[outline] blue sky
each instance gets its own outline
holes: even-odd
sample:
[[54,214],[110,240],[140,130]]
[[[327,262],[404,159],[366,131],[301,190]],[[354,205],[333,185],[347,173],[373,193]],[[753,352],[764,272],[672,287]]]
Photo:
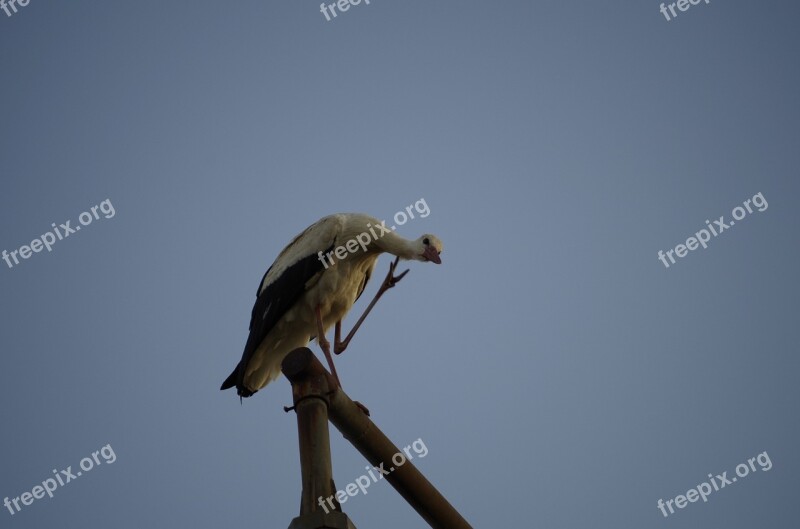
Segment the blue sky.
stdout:
[[[798,517],[795,476],[800,472],[797,381],[798,135],[797,4],[704,1],[667,22],[656,2],[439,2],[371,0],[327,21],[316,2],[32,2],[9,17],[0,10],[0,251],[18,251],[45,233],[108,200],[115,210],[13,266],[0,261],[3,364],[0,370],[0,499],[19,496],[109,444],[117,457],[111,464],[98,455],[89,472],[13,514],[0,506],[1,527],[36,528],[58,523],[86,527],[288,525],[299,509],[300,483],[295,416],[282,412],[292,396],[284,378],[244,402],[218,387],[241,356],[257,285],[275,256],[294,235],[325,214],[357,210],[384,219],[424,198],[431,212],[397,229],[409,239],[433,232],[445,242],[441,267],[410,262],[408,277],[382,300],[336,366],[347,394],[369,406],[375,423],[400,447],[421,439],[429,452],[414,462],[474,527],[785,527]],[[384,482],[343,505],[357,527],[426,527],[422,519]],[[664,518],[657,505],[696,486],[766,451],[772,464]],[[769,207],[754,211],[668,268],[657,258],[760,192]],[[365,473],[365,460],[333,429],[331,433],[335,483],[341,488]],[[347,321],[352,323],[378,285],[375,281]],[[383,277],[390,259],[382,257],[376,273]]]

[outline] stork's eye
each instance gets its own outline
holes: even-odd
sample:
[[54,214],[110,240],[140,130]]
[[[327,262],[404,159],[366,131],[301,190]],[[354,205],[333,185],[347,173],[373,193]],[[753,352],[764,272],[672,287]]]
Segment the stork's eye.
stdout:
[[426,238],[423,239],[423,244],[427,246],[428,245],[430,244],[430,239],[426,237]]

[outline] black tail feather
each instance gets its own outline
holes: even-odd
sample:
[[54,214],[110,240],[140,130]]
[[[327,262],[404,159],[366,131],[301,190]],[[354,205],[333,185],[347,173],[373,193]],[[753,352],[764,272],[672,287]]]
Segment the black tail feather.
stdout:
[[237,385],[238,371],[238,366],[225,380],[221,385],[220,390],[226,390],[231,388]]
[[239,374],[240,366],[237,366],[234,370],[225,380],[221,385],[220,390],[226,390],[236,386],[237,390],[237,394],[241,397],[247,398],[253,395],[257,391],[252,391],[244,387],[243,383],[240,379]]

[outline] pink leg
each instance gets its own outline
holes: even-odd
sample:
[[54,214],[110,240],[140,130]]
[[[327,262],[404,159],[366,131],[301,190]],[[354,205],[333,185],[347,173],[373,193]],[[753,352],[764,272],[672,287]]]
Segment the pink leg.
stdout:
[[325,356],[331,371],[339,387],[342,387],[338,377],[330,350],[330,343],[325,336],[323,323],[319,306],[316,306],[315,312],[317,323],[317,330],[318,328],[317,337],[318,343]]
[[388,274],[379,288],[377,293],[346,338],[341,341],[341,321],[337,322],[335,329],[334,353],[338,355],[344,351],[355,334],[372,309],[383,294],[387,291],[392,288],[407,274],[409,270],[403,272],[397,276],[393,274],[399,262],[398,256],[390,266]]
[[[318,342],[326,357],[329,366],[338,386],[337,390],[342,387],[336,370],[330,350],[330,344],[325,337],[323,329],[323,324],[319,306],[315,309],[318,331]],[[357,401],[353,401],[368,417],[370,414],[369,410],[364,405]]]

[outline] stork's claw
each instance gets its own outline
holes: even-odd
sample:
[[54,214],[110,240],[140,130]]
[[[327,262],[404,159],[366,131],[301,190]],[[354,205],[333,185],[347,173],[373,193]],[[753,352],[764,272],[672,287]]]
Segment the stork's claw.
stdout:
[[382,293],[396,285],[410,270],[406,270],[400,274],[396,276],[394,274],[395,271],[399,262],[399,257],[395,257],[397,258],[390,264],[389,272],[379,290],[380,293]]
[[[358,401],[353,401],[354,404],[366,414],[364,415],[370,416],[370,413],[367,407],[362,404]],[[340,385],[335,388],[329,391],[325,396],[329,396],[333,394],[337,391],[341,389],[341,385]],[[286,410],[286,407],[283,408]]]
[[370,416],[370,412],[369,411],[364,405],[357,401],[353,401],[355,405],[365,413],[365,415],[369,417]]

